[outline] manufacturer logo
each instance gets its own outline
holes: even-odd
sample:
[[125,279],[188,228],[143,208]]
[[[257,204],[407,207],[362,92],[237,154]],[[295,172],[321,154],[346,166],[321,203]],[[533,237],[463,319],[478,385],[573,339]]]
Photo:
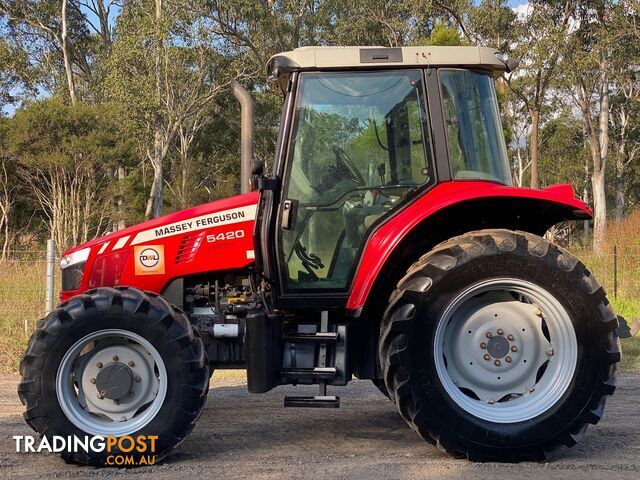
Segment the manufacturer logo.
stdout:
[[160,255],[155,249],[151,248],[145,248],[139,255],[139,260],[142,265],[148,268],[153,268],[159,263],[160,259]]
[[146,245],[144,246],[138,246],[134,247],[135,263],[135,275],[144,275],[165,274],[164,258],[164,245]]

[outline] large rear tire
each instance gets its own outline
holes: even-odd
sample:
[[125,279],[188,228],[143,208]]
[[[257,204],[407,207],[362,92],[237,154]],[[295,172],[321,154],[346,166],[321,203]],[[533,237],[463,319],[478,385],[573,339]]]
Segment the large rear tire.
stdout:
[[614,392],[616,362],[620,359],[619,341],[615,333],[618,322],[602,288],[582,263],[568,252],[539,237],[527,233],[502,230],[482,230],[454,238],[438,246],[412,265],[392,295],[381,325],[379,352],[385,383],[402,416],[419,435],[449,454],[477,461],[499,461],[544,460],[561,446],[574,446],[589,424],[597,424],[603,413],[606,397]]
[[[74,297],[61,305],[41,321],[30,341],[20,366],[22,379],[18,389],[19,396],[26,409],[23,417],[35,431],[45,437],[76,435],[81,438],[94,435],[121,437],[142,435],[158,437],[154,452],[121,452],[116,449],[110,454],[126,453],[136,465],[143,456],[158,461],[183,440],[193,428],[204,407],[209,379],[209,369],[199,332],[193,328],[184,313],[170,305],[163,297],[131,288],[99,288]],[[107,464],[107,452],[89,452],[61,453],[66,462],[101,466]]]

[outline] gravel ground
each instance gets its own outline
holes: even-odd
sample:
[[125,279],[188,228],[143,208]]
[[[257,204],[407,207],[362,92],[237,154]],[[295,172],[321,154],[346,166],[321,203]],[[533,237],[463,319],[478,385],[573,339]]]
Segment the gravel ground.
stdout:
[[22,407],[16,395],[17,376],[0,376],[0,478],[105,478],[119,476],[161,479],[188,478],[289,478],[374,479],[432,478],[477,480],[493,478],[508,479],[636,479],[640,479],[640,374],[619,375],[618,392],[609,400],[604,418],[598,426],[590,427],[582,442],[572,449],[563,449],[554,461],[542,464],[524,463],[516,465],[482,464],[449,458],[421,440],[404,423],[388,400],[367,381],[356,381],[340,391],[342,403],[341,409],[284,409],[281,404],[285,392],[313,393],[315,389],[281,387],[264,395],[250,395],[239,380],[214,381],[206,409],[193,433],[171,456],[160,465],[135,469],[98,469],[67,465],[54,454],[16,454],[11,436],[32,433],[22,419]]

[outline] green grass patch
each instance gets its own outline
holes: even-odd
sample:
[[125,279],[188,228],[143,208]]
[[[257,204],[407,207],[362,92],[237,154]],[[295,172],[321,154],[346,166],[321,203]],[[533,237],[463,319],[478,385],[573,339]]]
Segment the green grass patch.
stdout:
[[[622,359],[619,366],[621,371],[631,371],[640,372],[640,335],[634,337],[621,339],[622,353]],[[633,319],[640,319],[640,300],[624,298],[610,300],[616,313],[624,317],[630,325]]]
[[26,347],[28,339],[35,328],[36,321],[44,316],[45,310],[45,263],[42,255],[25,257],[15,261],[0,262],[0,373],[14,373],[18,371],[20,359]]

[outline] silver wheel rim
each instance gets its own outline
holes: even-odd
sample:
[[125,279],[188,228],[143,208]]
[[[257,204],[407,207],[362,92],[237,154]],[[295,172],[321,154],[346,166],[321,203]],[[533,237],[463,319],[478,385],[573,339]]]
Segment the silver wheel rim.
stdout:
[[497,423],[513,423],[529,420],[546,412],[560,400],[570,385],[576,368],[578,347],[574,328],[568,313],[556,298],[543,288],[530,282],[516,279],[494,279],[475,284],[461,293],[448,307],[440,319],[435,333],[434,356],[437,374],[446,391],[453,401],[471,415]]
[[[120,436],[132,434],[146,425],[157,415],[165,399],[167,388],[167,372],[161,356],[149,341],[135,333],[120,329],[106,329],[91,333],[76,342],[65,354],[58,369],[56,379],[56,390],[58,401],[65,415],[77,427],[87,434]],[[116,362],[127,367],[132,378],[131,387],[126,395],[115,400],[105,397],[95,384],[101,370]]]

